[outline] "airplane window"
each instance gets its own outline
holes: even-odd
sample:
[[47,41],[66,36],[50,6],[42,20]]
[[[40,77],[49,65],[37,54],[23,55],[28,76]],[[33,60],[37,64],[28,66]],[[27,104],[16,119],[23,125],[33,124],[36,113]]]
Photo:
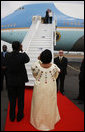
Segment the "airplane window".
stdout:
[[16,25],[17,24],[14,24],[14,28]]
[[25,8],[24,7],[21,7],[17,10],[21,10]]
[[11,25],[6,25],[9,27]]
[[21,8],[24,9],[24,7]]
[[25,8],[23,7],[21,7],[16,10],[14,11],[22,10]]
[[69,22],[67,22],[67,25],[69,25]]
[[80,24],[83,25],[84,25],[84,21],[83,23]]
[[9,26],[12,27],[12,24]]
[[76,21],[74,24],[76,25]]
[[65,26],[65,22],[64,20],[64,24]]
[[71,22],[71,25],[73,25],[73,22]]
[[80,25],[80,22],[78,22],[78,25]]

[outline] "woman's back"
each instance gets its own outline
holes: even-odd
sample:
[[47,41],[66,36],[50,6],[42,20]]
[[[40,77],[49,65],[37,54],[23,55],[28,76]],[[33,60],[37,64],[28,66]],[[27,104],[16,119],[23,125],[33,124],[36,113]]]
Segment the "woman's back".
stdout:
[[32,65],[32,69],[35,79],[36,77],[36,82],[43,84],[49,85],[51,83],[55,83],[56,81],[56,79],[60,71],[60,69],[54,64],[52,64],[47,67],[46,68],[44,64],[44,67],[43,65],[39,63],[35,63],[33,67]]
[[58,76],[59,71],[60,73],[60,69],[54,64],[49,65],[48,69],[44,64],[44,68],[43,66],[40,62],[36,62],[32,67],[32,71],[35,78],[35,82],[34,86],[32,102],[31,109],[31,124],[36,128],[40,130],[46,130],[46,131],[54,129],[54,127],[55,123],[59,121],[60,119],[60,118],[57,105],[57,92],[56,83],[56,79]]

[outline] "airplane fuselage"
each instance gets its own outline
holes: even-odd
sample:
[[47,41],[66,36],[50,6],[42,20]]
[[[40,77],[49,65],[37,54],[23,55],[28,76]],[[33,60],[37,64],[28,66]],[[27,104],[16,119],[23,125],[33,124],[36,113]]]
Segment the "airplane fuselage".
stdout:
[[[8,16],[2,19],[1,22],[1,39],[9,43],[12,43],[14,41],[20,41],[22,43],[23,40],[30,27],[32,23],[32,17],[38,15],[42,17],[46,17],[45,16],[46,11],[48,8],[52,10],[52,11],[56,16],[57,20],[56,27],[56,46],[54,46],[54,49],[57,50],[64,49],[62,50],[73,51],[83,51],[84,49],[84,19],[78,19],[71,17],[68,16],[64,14],[57,9],[53,3],[44,3],[40,4],[36,4],[26,5],[20,8]],[[54,15],[53,18],[54,20]]]

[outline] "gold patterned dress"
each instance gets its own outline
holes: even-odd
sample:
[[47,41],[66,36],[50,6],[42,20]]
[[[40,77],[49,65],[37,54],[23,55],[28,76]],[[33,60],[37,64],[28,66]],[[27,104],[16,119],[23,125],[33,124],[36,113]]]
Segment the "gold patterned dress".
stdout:
[[45,68],[41,67],[40,63],[38,62],[37,62],[32,66],[31,70],[32,69],[33,76],[35,77],[35,82],[33,92],[31,107],[31,113],[30,122],[36,129],[44,131],[48,131],[54,129],[55,124],[60,120],[60,117],[57,104],[57,95],[56,82],[56,78],[57,78],[60,71],[60,69],[54,64],[50,65],[52,66],[48,68]]

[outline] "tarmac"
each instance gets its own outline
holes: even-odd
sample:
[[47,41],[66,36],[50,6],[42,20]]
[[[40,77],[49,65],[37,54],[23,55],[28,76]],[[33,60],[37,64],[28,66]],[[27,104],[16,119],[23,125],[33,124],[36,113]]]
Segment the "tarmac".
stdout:
[[[80,69],[80,67],[82,60],[83,57],[79,57],[75,58],[71,57],[68,57],[68,63],[69,61],[68,65],[69,65],[67,68],[67,74],[65,78],[65,82],[64,87],[65,93],[64,97],[65,96],[75,104],[80,110],[84,112],[84,102],[78,101],[79,100],[74,100],[74,98],[77,98],[79,93],[79,82],[78,78]],[[5,79],[4,81],[4,89],[1,93],[1,131],[4,131],[6,120],[7,113],[8,107],[8,101],[9,103],[7,93],[5,86]]]

